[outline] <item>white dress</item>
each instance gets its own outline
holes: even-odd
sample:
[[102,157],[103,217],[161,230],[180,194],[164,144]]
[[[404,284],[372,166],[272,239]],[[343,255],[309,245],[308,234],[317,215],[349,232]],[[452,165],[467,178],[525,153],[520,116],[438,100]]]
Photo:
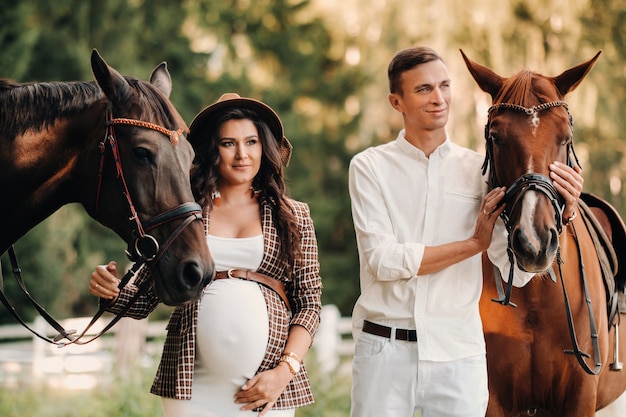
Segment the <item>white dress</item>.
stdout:
[[[265,355],[269,332],[269,326],[267,308],[263,293],[256,282],[233,279],[223,279],[214,281],[205,288],[199,306],[196,342],[196,351],[191,400],[179,400],[168,398],[162,398],[164,417],[246,417],[259,415],[255,412],[238,410],[243,405],[234,403],[234,395],[246,381],[254,376]],[[219,237],[208,235],[207,241],[215,262],[216,270],[227,270],[232,268],[257,270],[263,258],[263,236],[236,239]],[[271,417],[294,417],[295,410],[278,411],[272,409],[266,416]]]

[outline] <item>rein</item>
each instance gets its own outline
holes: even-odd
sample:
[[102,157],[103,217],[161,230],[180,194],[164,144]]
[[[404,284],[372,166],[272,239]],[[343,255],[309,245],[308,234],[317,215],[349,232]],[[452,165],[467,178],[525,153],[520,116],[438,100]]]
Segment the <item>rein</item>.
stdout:
[[[501,216],[509,235],[507,250],[510,266],[506,290],[502,287],[502,279],[499,269],[494,266],[496,286],[499,297],[491,300],[504,305],[517,306],[510,301],[513,284],[515,257],[512,247],[511,238],[512,225],[510,221],[510,215],[521,202],[523,194],[528,191],[534,191],[542,193],[548,198],[554,208],[556,225],[559,235],[562,231],[563,225],[562,215],[564,208],[564,202],[549,178],[540,174],[531,173],[522,175],[508,188],[503,199],[500,204],[508,204]],[[580,350],[576,335],[569,299],[562,273],[562,261],[560,247],[557,251],[556,261],[563,290],[569,334],[573,349],[565,350],[565,354],[574,354],[581,366],[588,374],[597,375],[601,369],[598,335],[586,278],[582,253],[574,224],[570,223],[575,238],[583,288],[589,316],[594,359],[594,369],[589,368],[584,359],[591,356]],[[557,107],[564,107],[567,112],[572,130],[573,130],[573,119],[568,109],[567,103],[563,101],[552,101],[528,108],[517,104],[503,103],[495,104],[488,109],[488,121],[485,127],[486,155],[482,170],[484,176],[490,164],[489,185],[491,189],[500,186],[494,163],[493,144],[490,138],[490,128],[492,113],[498,110],[508,110],[522,112],[534,118],[538,112]],[[567,161],[568,165],[572,166],[573,162],[570,158],[570,154],[574,155],[575,163],[579,164],[572,143],[568,144]],[[557,282],[552,267],[549,272],[552,281]]]
[[[178,143],[182,130],[170,130],[155,124],[138,120],[113,117],[110,103],[106,115],[106,135],[99,145],[101,155],[98,173],[98,185],[96,199],[96,216],[98,212],[107,146],[110,150],[115,164],[117,177],[120,181],[131,214],[129,221],[134,221],[133,240],[128,243],[127,255],[134,263],[119,283],[118,288],[122,289],[139,269],[145,264],[151,269],[156,264],[174,241],[193,221],[202,220],[202,210],[200,205],[194,202],[188,202],[162,213],[142,223],[133,204],[124,175],[114,125],[128,125],[155,130],[167,136],[172,144]],[[152,284],[152,280],[145,280],[139,287],[137,292],[126,306],[98,333],[85,341],[81,339],[100,318],[113,301],[101,299],[98,310],[84,330],[76,337],[77,330],[66,330],[60,323],[47,313],[43,307],[34,300],[26,288],[13,246],[8,251],[15,279],[21,289],[38,312],[58,333],[55,337],[50,338],[35,331],[21,318],[4,294],[2,275],[0,268],[0,300],[15,319],[37,337],[59,347],[74,344],[84,345],[100,337],[116,324],[148,288]],[[155,237],[146,233],[165,224],[177,220],[183,220],[161,246]]]

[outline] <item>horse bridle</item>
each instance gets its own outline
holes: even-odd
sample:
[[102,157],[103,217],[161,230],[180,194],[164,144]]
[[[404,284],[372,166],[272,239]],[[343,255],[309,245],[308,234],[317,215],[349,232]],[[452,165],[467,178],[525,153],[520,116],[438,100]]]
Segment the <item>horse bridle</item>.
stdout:
[[[142,223],[135,209],[124,175],[114,127],[116,125],[129,125],[154,130],[167,136],[172,144],[177,144],[183,129],[175,130],[168,130],[161,126],[147,122],[133,119],[112,117],[112,111],[109,106],[107,110],[107,127],[104,140],[100,142],[100,160],[98,176],[98,185],[95,206],[96,217],[98,212],[103,176],[107,144],[110,149],[116,169],[117,176],[123,188],[123,193],[126,198],[131,216],[129,220],[134,222],[133,234],[135,239],[128,243],[127,254],[130,260],[135,262],[143,258],[147,261],[157,261],[167,248],[190,223],[195,220],[202,220],[202,210],[200,205],[194,202],[184,203],[175,208],[160,214]],[[180,219],[187,217],[168,239],[165,244],[163,249],[159,250],[159,245],[157,240],[146,232],[168,222]]]
[[[127,255],[134,263],[120,281],[118,287],[123,288],[137,271],[146,263],[151,267],[155,265],[173,242],[193,221],[202,220],[202,207],[194,202],[187,202],[142,222],[135,209],[124,175],[114,125],[129,125],[154,130],[163,134],[174,144],[178,143],[182,130],[169,130],[153,123],[127,118],[113,118],[110,102],[106,111],[106,126],[105,137],[100,143],[100,159],[98,175],[98,184],[95,207],[96,216],[98,211],[105,163],[107,145],[110,150],[116,169],[117,177],[120,181],[131,215],[129,220],[135,224],[132,233],[134,239],[128,243]],[[34,300],[26,288],[13,246],[8,251],[13,270],[13,274],[20,288],[28,298],[30,302],[39,313],[59,334],[50,338],[32,329],[21,317],[5,296],[2,286],[2,276],[0,268],[0,300],[15,319],[37,337],[60,347],[71,344],[86,344],[98,338],[116,324],[148,288],[152,284],[152,280],[146,280],[141,283],[137,292],[130,301],[102,330],[88,340],[81,340],[104,313],[112,301],[101,299],[98,311],[80,335],[76,336],[77,330],[67,330],[38,303]],[[170,222],[183,219],[183,220],[162,245],[148,232]]]
[[[525,192],[530,191],[536,191],[545,195],[551,203],[555,212],[555,224],[560,235],[563,226],[562,215],[564,208],[564,201],[548,177],[535,173],[527,173],[516,179],[512,185],[508,187],[504,197],[500,204],[507,204],[501,216],[509,234],[511,233],[510,215],[519,205]],[[483,176],[485,175],[490,165],[488,184],[490,190],[502,185],[497,175],[494,162],[493,142],[490,136],[491,117],[494,112],[501,109],[521,112],[534,117],[538,112],[560,106],[565,107],[569,117],[571,130],[573,127],[573,121],[566,102],[562,101],[555,101],[545,103],[529,108],[520,105],[507,103],[499,103],[492,106],[488,109],[488,120],[485,126],[486,154],[482,169]],[[573,154],[577,164],[578,160],[574,152],[572,142],[569,142],[567,153],[567,164],[573,165],[569,154]],[[506,304],[510,303],[507,298]],[[511,243],[509,238],[509,249]]]
[[[562,214],[564,207],[563,200],[549,178],[543,175],[534,173],[521,175],[507,190],[505,196],[501,203],[508,203],[504,211],[502,217],[507,228],[510,232],[509,219],[509,215],[517,206],[521,199],[520,197],[527,191],[531,190],[540,192],[547,196],[555,210],[555,220],[559,234],[562,230]],[[490,164],[491,166],[489,173],[489,185],[490,189],[497,187],[502,185],[497,176],[494,164],[493,143],[490,139],[490,130],[492,113],[501,109],[521,112],[534,117],[538,112],[560,106],[565,107],[569,117],[570,123],[570,127],[573,131],[573,120],[571,114],[569,113],[567,103],[563,101],[554,101],[545,103],[529,108],[520,105],[507,103],[499,103],[492,106],[488,109],[488,120],[485,126],[486,154],[482,168],[483,176],[487,171]],[[568,143],[567,159],[567,164],[572,165],[570,154],[573,154],[577,164],[578,160],[574,152],[572,142]]]
[[[505,224],[509,237],[507,244],[507,251],[510,267],[506,290],[502,286],[502,279],[499,269],[494,266],[496,286],[499,297],[491,300],[501,304],[516,307],[510,300],[513,284],[515,257],[512,246],[510,215],[520,203],[525,192],[530,191],[540,192],[547,196],[555,211],[555,222],[559,235],[563,227],[562,215],[564,208],[564,201],[548,177],[534,173],[528,173],[521,176],[508,188],[500,205],[506,203],[506,207],[500,216]],[[591,304],[582,254],[574,224],[570,222],[576,242],[582,282],[590,321],[591,336],[594,354],[594,369],[590,368],[583,358],[590,358],[589,354],[581,351],[577,341],[570,304],[562,273],[562,262],[560,246],[557,250],[556,259],[563,291],[570,338],[573,346],[573,350],[565,350],[565,353],[575,355],[582,368],[589,374],[597,375],[601,369],[600,355],[597,329]],[[491,164],[488,182],[490,190],[501,185],[497,177],[494,163],[493,146],[490,136],[490,128],[492,113],[498,110],[508,110],[522,112],[529,116],[535,117],[538,112],[557,107],[564,107],[568,115],[571,129],[573,134],[573,119],[566,102],[562,101],[552,101],[528,108],[520,105],[508,103],[499,103],[491,106],[488,110],[488,120],[485,126],[486,154],[482,168],[483,176]],[[567,164],[573,166],[574,162],[580,165],[573,147],[573,140],[567,146]],[[548,272],[552,280],[556,283],[556,279],[552,266]],[[574,160],[570,159],[573,154]]]

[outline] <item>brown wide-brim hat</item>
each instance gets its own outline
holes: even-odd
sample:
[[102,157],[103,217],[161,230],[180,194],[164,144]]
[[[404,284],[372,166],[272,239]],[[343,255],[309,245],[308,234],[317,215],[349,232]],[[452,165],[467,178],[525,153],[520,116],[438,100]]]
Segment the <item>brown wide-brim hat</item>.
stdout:
[[284,165],[288,167],[292,152],[292,145],[284,135],[284,131],[282,123],[279,117],[275,111],[263,102],[249,98],[241,97],[236,93],[225,93],[214,103],[205,108],[195,116],[189,128],[188,140],[195,149],[206,137],[206,133],[210,124],[215,121],[216,117],[221,111],[231,108],[245,108],[253,111],[258,114],[261,119],[266,122],[268,126],[275,138],[279,143],[281,158]]

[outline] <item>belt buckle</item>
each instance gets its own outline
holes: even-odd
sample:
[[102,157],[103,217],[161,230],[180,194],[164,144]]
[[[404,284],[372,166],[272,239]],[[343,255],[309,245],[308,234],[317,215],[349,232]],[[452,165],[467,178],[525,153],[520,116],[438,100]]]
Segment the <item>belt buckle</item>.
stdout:
[[233,279],[238,277],[233,276],[232,273],[235,270],[233,269],[228,269],[227,272],[227,277]]
[[409,341],[409,330],[396,328],[395,331],[395,337],[397,340],[408,341]]

